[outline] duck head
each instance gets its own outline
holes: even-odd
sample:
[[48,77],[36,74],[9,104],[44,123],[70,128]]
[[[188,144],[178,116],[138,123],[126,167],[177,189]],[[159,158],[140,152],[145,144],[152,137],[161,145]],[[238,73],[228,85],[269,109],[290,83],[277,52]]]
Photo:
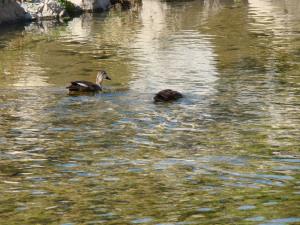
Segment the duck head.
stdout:
[[111,80],[111,79],[108,75],[106,71],[102,70],[101,70],[97,73],[96,84],[101,85],[104,79]]

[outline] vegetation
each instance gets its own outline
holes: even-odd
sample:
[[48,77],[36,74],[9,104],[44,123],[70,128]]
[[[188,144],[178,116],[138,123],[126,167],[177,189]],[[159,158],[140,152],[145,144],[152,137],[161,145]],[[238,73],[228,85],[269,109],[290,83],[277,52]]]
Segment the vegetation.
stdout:
[[71,16],[75,15],[81,12],[81,9],[80,8],[76,6],[72,3],[66,0],[58,0],[58,1],[60,4],[61,5],[65,8],[67,13]]

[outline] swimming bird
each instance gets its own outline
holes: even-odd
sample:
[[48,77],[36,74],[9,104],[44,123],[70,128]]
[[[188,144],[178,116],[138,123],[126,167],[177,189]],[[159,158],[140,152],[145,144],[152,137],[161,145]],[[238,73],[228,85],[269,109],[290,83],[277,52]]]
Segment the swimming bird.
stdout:
[[102,70],[101,70],[97,73],[96,82],[96,83],[91,82],[87,81],[72,81],[70,86],[66,87],[69,91],[70,93],[89,92],[97,92],[102,91],[102,81],[103,83],[104,79],[111,80],[106,71]]
[[157,93],[154,97],[154,101],[157,102],[167,102],[177,100],[180,98],[184,97],[183,96],[180,92],[169,89],[164,89],[166,90],[163,90]]

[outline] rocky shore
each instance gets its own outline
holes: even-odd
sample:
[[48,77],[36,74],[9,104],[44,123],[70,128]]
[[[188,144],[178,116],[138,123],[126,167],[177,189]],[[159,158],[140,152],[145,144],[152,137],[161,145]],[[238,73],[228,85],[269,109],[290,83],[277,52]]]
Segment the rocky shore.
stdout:
[[72,16],[80,13],[86,11],[92,12],[97,11],[105,11],[109,9],[113,5],[117,4],[121,4],[121,8],[127,8],[131,5],[130,0],[32,0],[28,1],[4,0],[0,0],[0,25],[7,23],[12,23],[20,21],[27,21],[48,19],[57,18],[64,18]]

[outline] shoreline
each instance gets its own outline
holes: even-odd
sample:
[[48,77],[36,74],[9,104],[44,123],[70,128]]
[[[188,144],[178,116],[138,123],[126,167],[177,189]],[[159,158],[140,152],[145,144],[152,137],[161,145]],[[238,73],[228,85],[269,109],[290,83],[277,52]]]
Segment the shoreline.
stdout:
[[0,0],[0,27],[4,26],[8,26],[14,24],[20,24],[34,21],[58,19],[65,20],[78,16],[85,12],[102,12],[109,11],[111,8],[116,6],[122,10],[130,9],[135,2],[135,0],[67,0],[38,0],[19,2],[15,0]]

